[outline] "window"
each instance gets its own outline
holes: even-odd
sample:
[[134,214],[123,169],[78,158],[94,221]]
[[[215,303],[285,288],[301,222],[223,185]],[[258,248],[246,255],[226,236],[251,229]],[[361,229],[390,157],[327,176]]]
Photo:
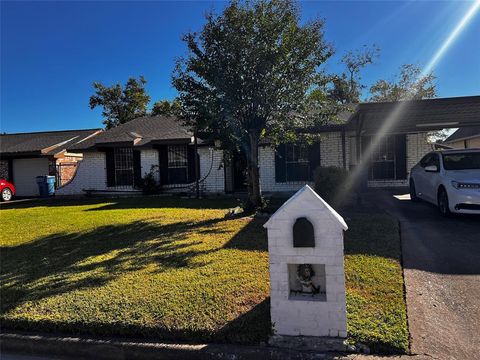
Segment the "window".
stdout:
[[310,169],[309,152],[306,146],[288,144],[285,148],[285,157],[286,177],[286,181],[305,181],[310,180]]
[[187,146],[177,145],[179,146],[168,146],[168,180],[170,184],[179,184],[188,182],[188,165]]
[[364,151],[368,151],[367,149],[371,146],[375,146],[372,152],[369,169],[369,173],[368,175],[370,180],[391,180],[396,179],[396,156],[395,151],[396,147],[395,140],[396,140],[395,136],[385,136],[375,145],[373,137],[366,137],[362,144]]
[[132,148],[115,148],[114,151],[115,180],[115,186],[132,186],[134,177],[133,172],[133,152]]

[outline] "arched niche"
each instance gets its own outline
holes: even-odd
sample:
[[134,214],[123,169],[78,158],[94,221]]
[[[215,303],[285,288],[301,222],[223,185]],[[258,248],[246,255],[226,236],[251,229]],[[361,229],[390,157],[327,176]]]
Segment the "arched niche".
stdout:
[[301,217],[296,219],[293,228],[293,247],[315,247],[315,243],[314,228],[312,223],[305,217]]

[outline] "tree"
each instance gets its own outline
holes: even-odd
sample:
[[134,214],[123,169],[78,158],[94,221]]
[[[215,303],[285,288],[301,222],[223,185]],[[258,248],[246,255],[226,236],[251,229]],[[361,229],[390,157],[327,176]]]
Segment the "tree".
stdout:
[[179,99],[182,105],[182,117],[186,123],[197,128],[203,134],[221,140],[224,148],[236,148],[246,154],[248,179],[249,206],[257,207],[262,203],[259,184],[258,151],[260,138],[268,136],[272,141],[286,135],[295,136],[294,126],[303,124],[306,118],[292,114],[303,114],[308,92],[325,79],[319,68],[332,54],[331,47],[325,42],[323,34],[324,22],[318,19],[301,26],[299,9],[294,2],[277,0],[271,1],[262,0],[250,2],[232,1],[220,15],[210,14],[206,16],[206,23],[200,33],[189,33],[184,38],[189,51],[187,57],[178,59],[176,70],[173,76],[173,84],[179,93]]
[[90,97],[89,105],[92,110],[98,106],[103,107],[102,115],[104,118],[103,123],[107,129],[120,125],[140,116],[144,116],[147,112],[147,108],[150,98],[146,93],[144,86],[147,82],[142,75],[138,80],[130,77],[124,87],[120,84],[115,84],[110,87],[107,87],[100,83],[94,81],[93,86],[95,90],[95,94]]
[[360,71],[366,66],[373,63],[379,55],[380,49],[375,45],[369,47],[365,46],[360,50],[346,52],[341,61],[347,70],[338,76],[333,77],[331,85],[327,92],[328,96],[335,101],[344,104],[358,103],[360,101],[361,91],[366,87],[361,82]]
[[435,82],[436,78],[432,73],[422,76],[422,72],[420,68],[412,64],[405,64],[400,67],[400,71],[393,81],[382,80],[378,80],[370,89],[371,96],[370,101],[375,102],[390,102],[404,100],[416,100],[437,97],[437,92]]
[[180,105],[179,101],[175,99],[175,100],[171,101],[167,100],[161,100],[154,103],[151,113],[151,115],[155,116],[158,115],[165,115],[167,116],[178,115],[180,111]]

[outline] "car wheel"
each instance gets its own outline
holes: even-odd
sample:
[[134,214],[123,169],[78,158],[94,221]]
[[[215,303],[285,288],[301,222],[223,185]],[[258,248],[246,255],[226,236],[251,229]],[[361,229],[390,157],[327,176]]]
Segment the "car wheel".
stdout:
[[12,192],[9,188],[5,188],[2,190],[1,197],[2,201],[10,201],[12,198]]
[[409,189],[410,194],[410,198],[412,202],[418,202],[420,200],[417,195],[416,193],[415,184],[413,180],[410,180]]
[[441,188],[439,191],[438,196],[438,208],[440,212],[443,216],[449,216],[451,213],[449,207],[449,202],[447,193],[445,189]]

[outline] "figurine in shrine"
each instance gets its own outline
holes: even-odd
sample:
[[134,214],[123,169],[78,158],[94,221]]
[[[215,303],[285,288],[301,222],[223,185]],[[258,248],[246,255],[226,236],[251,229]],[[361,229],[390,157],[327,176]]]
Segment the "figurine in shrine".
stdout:
[[320,292],[320,286],[315,286],[312,279],[316,275],[311,264],[300,264],[297,268],[297,277],[302,287],[301,292],[309,294],[316,294]]

